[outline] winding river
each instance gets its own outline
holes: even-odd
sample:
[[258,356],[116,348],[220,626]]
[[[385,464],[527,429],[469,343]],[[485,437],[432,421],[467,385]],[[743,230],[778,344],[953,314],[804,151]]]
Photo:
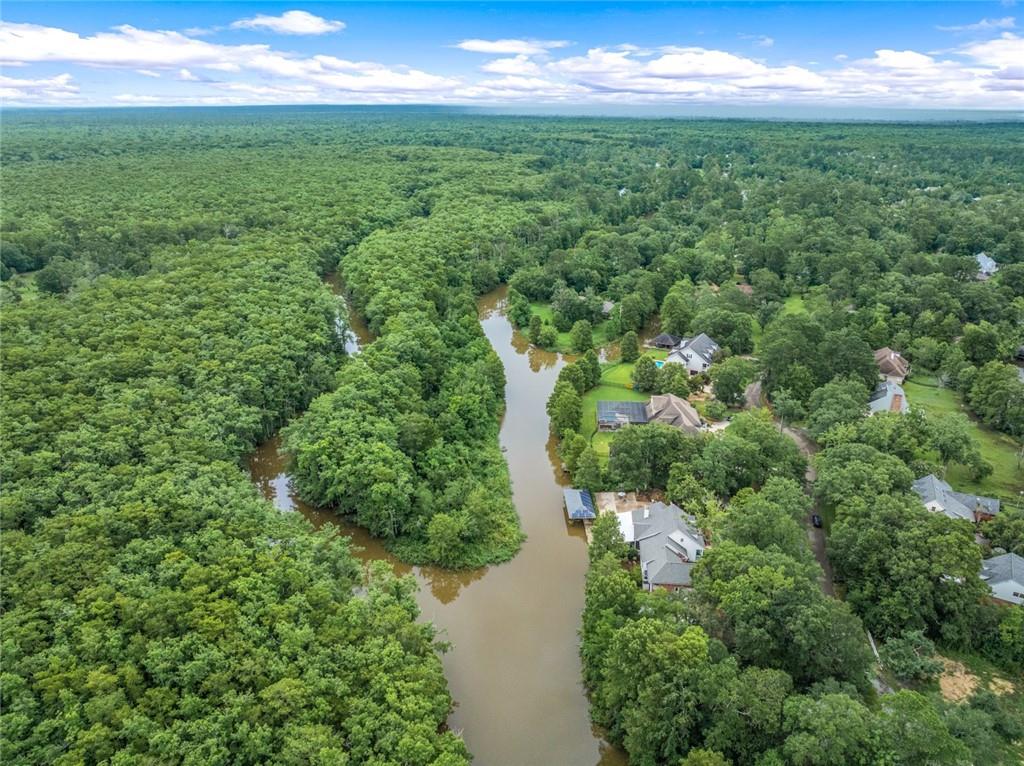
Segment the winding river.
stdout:
[[[504,317],[504,287],[479,299],[481,327],[504,364],[506,375],[506,412],[499,437],[509,465],[515,502],[527,540],[518,556],[507,564],[463,573],[401,564],[363,530],[340,520],[334,513],[309,507],[292,495],[276,436],[255,451],[249,464],[254,483],[282,510],[302,513],[316,525],[331,521],[351,535],[362,560],[388,560],[398,573],[414,573],[420,583],[419,602],[422,619],[432,621],[453,647],[442,659],[456,705],[448,724],[463,735],[479,766],[619,766],[627,762],[623,752],[606,743],[590,723],[578,652],[578,635],[587,562],[586,542],[582,527],[568,522],[562,510],[561,489],[565,481],[554,456],[554,442],[549,437],[545,403],[565,360],[559,355],[532,348]],[[370,339],[364,327],[353,321],[352,351]]]

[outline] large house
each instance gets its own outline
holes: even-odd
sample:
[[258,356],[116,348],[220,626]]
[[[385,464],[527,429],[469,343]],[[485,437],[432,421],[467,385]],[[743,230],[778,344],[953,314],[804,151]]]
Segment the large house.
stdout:
[[911,487],[919,496],[927,509],[933,512],[940,512],[951,518],[977,522],[990,519],[998,513],[1000,508],[1000,501],[997,499],[954,491],[950,485],[932,473],[915,481]]
[[704,552],[706,545],[705,539],[698,529],[694,518],[687,515],[676,505],[654,502],[648,506],[630,512],[618,514],[620,528],[626,541],[638,550],[645,589],[663,588],[673,590],[691,585],[691,571]]
[[910,364],[902,357],[900,353],[888,347],[884,347],[874,351],[875,361],[881,378],[892,383],[902,384],[910,372]]
[[645,403],[634,401],[597,401],[597,421],[598,429],[602,431],[612,431],[628,425],[641,425],[648,422],[648,415]]
[[904,390],[899,384],[888,380],[880,382],[868,400],[869,415],[873,415],[885,412],[892,412],[905,413],[910,409]]
[[698,413],[688,401],[672,394],[652,396],[646,406],[646,411],[648,422],[659,422],[676,428],[692,435],[700,433],[703,427],[703,423]]
[[1011,604],[1024,605],[1024,558],[1014,553],[1008,553],[987,559],[983,562],[980,576],[988,585],[991,590],[993,598]]
[[685,365],[692,376],[707,371],[713,361],[714,356],[720,349],[719,344],[705,334],[702,333],[692,338],[683,338],[679,343],[669,354],[665,361],[666,365],[670,363]]

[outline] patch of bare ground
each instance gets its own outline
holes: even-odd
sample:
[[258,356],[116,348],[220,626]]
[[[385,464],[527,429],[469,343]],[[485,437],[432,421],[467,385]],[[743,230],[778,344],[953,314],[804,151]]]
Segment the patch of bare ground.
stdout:
[[1007,679],[997,677],[990,680],[989,687],[993,693],[1000,696],[1012,694],[1016,691],[1016,685]]
[[962,663],[946,658],[942,660],[944,668],[939,680],[941,693],[944,699],[954,702],[960,702],[970,698],[980,683],[977,676],[969,672]]

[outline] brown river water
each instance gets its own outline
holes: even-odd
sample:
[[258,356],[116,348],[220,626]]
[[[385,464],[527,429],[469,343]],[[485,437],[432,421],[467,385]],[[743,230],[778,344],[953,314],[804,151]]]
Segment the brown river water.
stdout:
[[[463,735],[479,766],[623,766],[627,761],[623,752],[607,743],[589,721],[588,702],[582,686],[578,642],[587,554],[583,527],[566,521],[560,491],[566,480],[555,459],[554,440],[550,438],[545,403],[566,358],[531,347],[504,317],[504,287],[479,299],[481,325],[504,365],[506,376],[506,411],[499,437],[509,466],[515,503],[527,538],[519,555],[508,564],[458,573],[431,567],[411,567],[398,561],[362,529],[348,523],[329,511],[309,507],[292,494],[277,436],[267,441],[250,457],[251,476],[263,495],[283,511],[300,512],[316,526],[331,521],[351,536],[362,561],[387,560],[399,574],[413,573],[421,585],[417,598],[423,620],[432,621],[452,647],[442,660],[456,706],[448,721],[451,728]],[[373,339],[363,326],[350,321],[354,334],[350,351]],[[327,279],[338,294],[338,283]]]

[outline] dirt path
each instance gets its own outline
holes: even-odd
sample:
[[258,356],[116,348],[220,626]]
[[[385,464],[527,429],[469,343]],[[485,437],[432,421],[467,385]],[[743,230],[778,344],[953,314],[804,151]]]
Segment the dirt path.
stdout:
[[[833,577],[833,569],[826,550],[826,538],[824,529],[813,526],[812,516],[820,511],[814,501],[805,519],[805,524],[810,544],[815,557],[822,569],[822,576],[820,581],[823,592],[830,596],[835,596]],[[801,452],[807,459],[808,463],[805,475],[805,489],[810,495],[812,486],[816,478],[816,473],[813,463],[813,459],[818,450],[818,446],[808,434],[801,429],[785,426],[780,430],[796,443]]]

